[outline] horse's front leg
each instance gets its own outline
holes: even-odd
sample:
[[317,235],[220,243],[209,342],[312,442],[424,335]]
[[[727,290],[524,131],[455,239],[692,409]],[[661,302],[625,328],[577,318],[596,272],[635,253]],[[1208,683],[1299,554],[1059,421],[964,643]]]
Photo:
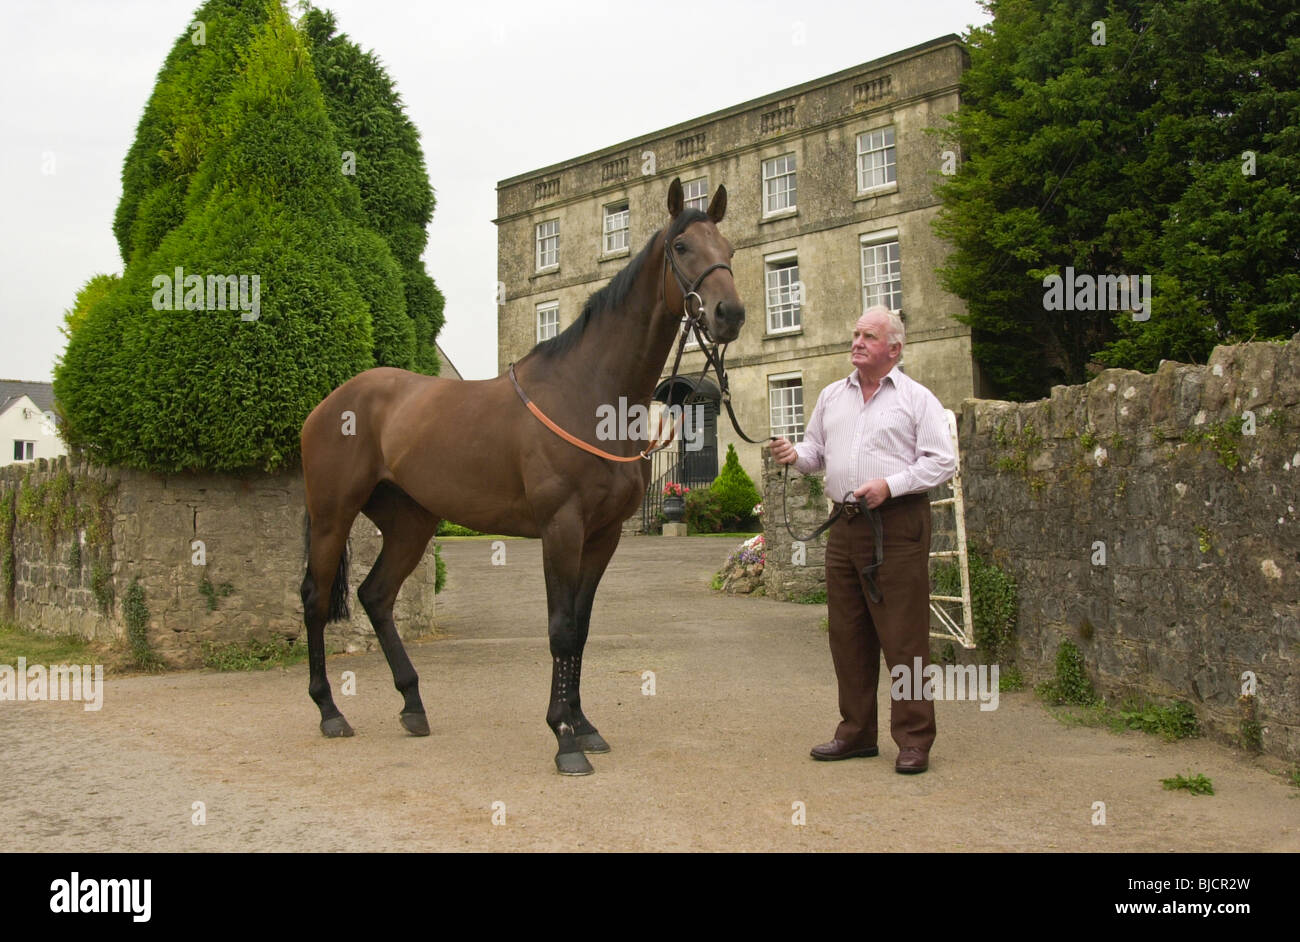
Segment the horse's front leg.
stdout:
[[[556,514],[543,534],[544,568],[549,612],[548,629],[553,668],[547,722],[559,744],[555,760],[559,773],[569,775],[586,775],[595,771],[584,755],[583,743],[579,739],[595,733],[595,729],[582,714],[580,706],[581,667],[591,603],[589,597],[583,605],[583,593],[589,561],[584,555],[585,540],[580,517],[575,512]],[[599,568],[603,572],[607,556]]]
[[[588,537],[583,547],[576,607],[576,622],[579,651],[585,648],[596,591],[621,536],[621,523],[616,522]],[[580,692],[581,654],[577,663],[573,668],[573,679],[569,687],[569,706],[578,748],[589,755],[609,752],[611,748],[582,711]]]

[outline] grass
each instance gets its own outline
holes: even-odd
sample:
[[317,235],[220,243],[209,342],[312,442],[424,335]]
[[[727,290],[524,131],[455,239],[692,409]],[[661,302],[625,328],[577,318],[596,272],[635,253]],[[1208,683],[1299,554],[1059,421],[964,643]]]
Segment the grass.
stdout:
[[720,537],[733,539],[737,538],[744,539],[748,539],[763,532],[762,530],[757,530],[753,531],[728,531],[712,533],[702,533],[692,532],[688,534],[691,536],[706,537],[707,538]]
[[16,665],[18,658],[23,656],[29,664],[42,664],[46,665],[80,663],[96,660],[97,651],[96,646],[77,636],[52,636],[25,631],[12,623],[0,622],[0,664]]
[[803,595],[792,598],[791,601],[799,604],[822,605],[827,603],[827,594],[825,588],[814,590]]
[[1190,705],[1181,701],[1166,705],[1156,704],[1148,701],[1140,702],[1127,701],[1120,709],[1109,707],[1099,698],[1087,704],[1066,704],[1063,708],[1050,710],[1057,719],[1066,726],[1104,727],[1117,734],[1130,730],[1140,731],[1159,736],[1167,742],[1199,737],[1201,732],[1196,716]]
[[267,670],[277,667],[282,668],[305,661],[309,655],[305,639],[290,641],[284,637],[265,642],[252,641],[239,643],[233,642],[220,644],[209,641],[203,643],[203,663],[205,667],[224,672],[258,670]]

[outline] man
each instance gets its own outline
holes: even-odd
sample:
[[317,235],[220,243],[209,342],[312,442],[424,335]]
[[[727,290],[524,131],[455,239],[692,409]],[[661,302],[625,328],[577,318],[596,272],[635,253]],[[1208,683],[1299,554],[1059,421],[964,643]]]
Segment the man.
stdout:
[[[888,666],[904,665],[910,673],[918,656],[924,665],[929,659],[929,557],[931,525],[927,490],[952,478],[956,465],[948,426],[940,400],[898,368],[906,336],[900,317],[884,307],[872,307],[855,324],[851,348],[854,374],[823,389],[799,445],[775,438],[770,448],[775,459],[807,474],[826,468],[826,492],[845,506],[828,533],[826,568],[830,646],[839,688],[840,723],[831,741],[812,748],[813,759],[834,760],[877,755],[877,687],[882,649]],[[891,703],[891,734],[899,749],[896,772],[924,773],[936,732],[933,701],[907,698]],[[877,560],[873,526],[854,503],[858,497],[879,514],[883,531],[883,561]]]

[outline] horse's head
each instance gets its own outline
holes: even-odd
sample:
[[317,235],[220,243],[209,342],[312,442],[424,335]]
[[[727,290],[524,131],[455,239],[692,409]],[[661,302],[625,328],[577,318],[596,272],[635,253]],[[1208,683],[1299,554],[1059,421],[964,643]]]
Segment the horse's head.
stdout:
[[706,211],[685,208],[681,179],[674,179],[668,191],[667,208],[672,219],[666,230],[665,252],[669,267],[676,276],[668,280],[677,286],[683,309],[688,313],[699,312],[701,323],[708,335],[717,343],[727,343],[736,339],[745,320],[745,308],[738,296],[730,266],[734,250],[731,244],[716,228],[725,215],[727,196],[725,187],[720,185]]

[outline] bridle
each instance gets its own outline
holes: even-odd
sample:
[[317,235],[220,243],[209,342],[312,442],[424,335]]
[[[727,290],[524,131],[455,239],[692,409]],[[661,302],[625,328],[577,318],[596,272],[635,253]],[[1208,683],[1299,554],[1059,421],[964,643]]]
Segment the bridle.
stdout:
[[[721,352],[717,351],[717,343],[711,351],[705,340],[709,333],[703,322],[704,302],[698,290],[706,278],[716,270],[733,271],[727,262],[716,262],[705,268],[692,282],[688,282],[672,250],[672,242],[679,234],[665,233],[663,274],[661,278],[662,300],[666,309],[668,305],[668,271],[672,272],[682,295],[682,325],[677,352],[669,382],[670,390],[678,378],[678,371],[689,332],[693,330],[706,359],[706,364],[693,390],[686,398],[679,421],[685,416],[685,408],[698,394],[699,387],[711,366],[716,370],[724,403],[737,433],[747,441],[757,444],[740,430],[733,413],[723,360],[726,344],[721,345]],[[525,406],[547,427],[558,436],[579,448],[604,459],[617,462],[630,462],[642,459],[649,460],[654,453],[666,447],[676,439],[678,423],[674,422],[671,435],[662,441],[656,439],[635,456],[619,456],[600,449],[569,433],[554,422],[525,394],[516,377],[513,362],[508,368],[508,377]],[[694,313],[689,310],[692,296],[696,301]]]

